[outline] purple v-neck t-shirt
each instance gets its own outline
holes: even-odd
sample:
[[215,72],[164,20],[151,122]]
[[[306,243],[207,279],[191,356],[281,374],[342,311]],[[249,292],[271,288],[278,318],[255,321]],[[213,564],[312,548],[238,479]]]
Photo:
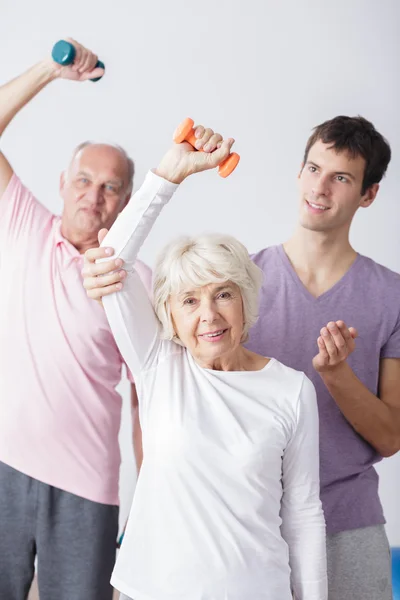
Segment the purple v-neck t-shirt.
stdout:
[[317,353],[317,340],[321,328],[330,321],[343,320],[346,324],[357,328],[359,335],[356,341],[356,348],[347,361],[357,376],[372,393],[377,394],[380,359],[385,358],[400,358],[400,275],[359,254],[347,273],[329,290],[316,299],[309,293],[295,272],[282,246],[273,246],[259,252],[251,258],[265,272],[260,302],[260,318],[251,331],[247,347],[263,355],[273,357],[293,368],[304,372],[313,381],[317,392],[320,420],[320,456],[321,494],[328,534],[385,523],[378,492],[378,476],[373,466],[382,458],[352,427],[342,414],[317,372],[313,369],[312,360]]

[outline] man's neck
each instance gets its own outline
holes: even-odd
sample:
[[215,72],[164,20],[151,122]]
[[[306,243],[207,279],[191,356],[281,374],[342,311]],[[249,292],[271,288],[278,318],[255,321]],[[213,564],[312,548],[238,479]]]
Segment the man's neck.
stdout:
[[88,238],[87,232],[82,232],[82,236],[78,231],[71,232],[66,225],[62,222],[61,227],[61,234],[69,243],[75,247],[80,254],[84,254],[87,250],[99,246],[98,240],[96,235],[93,236],[93,238]]
[[357,254],[350,244],[348,231],[338,232],[315,232],[299,226],[292,237],[283,245],[285,252],[301,281],[311,294],[317,297],[324,293],[339,281],[346,273],[356,258]]

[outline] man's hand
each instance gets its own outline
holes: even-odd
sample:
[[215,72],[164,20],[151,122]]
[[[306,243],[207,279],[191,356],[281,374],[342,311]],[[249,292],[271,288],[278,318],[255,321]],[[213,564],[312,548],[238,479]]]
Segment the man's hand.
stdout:
[[159,176],[173,183],[179,184],[188,176],[195,173],[215,168],[225,159],[229,156],[234,140],[230,138],[223,140],[222,136],[210,129],[206,129],[200,125],[195,128],[195,135],[197,139],[196,148],[198,150],[202,149],[204,152],[198,152],[188,143],[174,144],[166,154],[161,161],[155,172]]
[[52,60],[51,61],[56,75],[61,78],[77,81],[85,81],[94,78],[101,77],[104,73],[104,69],[95,67],[98,61],[98,56],[71,38],[66,38],[66,40],[74,46],[76,52],[73,64],[66,66],[62,66]]
[[[101,303],[101,298],[122,289],[123,281],[126,275],[126,271],[120,269],[124,261],[119,258],[115,260],[105,261],[100,263],[96,263],[97,260],[111,255],[115,252],[112,248],[102,247],[96,247],[86,251],[84,266],[82,270],[84,288],[87,290],[87,296]],[[100,245],[108,231],[109,230],[103,229],[98,232],[98,239]]]
[[313,365],[316,371],[322,373],[330,371],[335,371],[347,358],[351,354],[355,348],[355,340],[358,335],[356,329],[352,327],[348,328],[342,320],[335,322],[329,322],[326,327],[322,328],[320,332],[321,334],[317,341],[319,352],[313,359]]

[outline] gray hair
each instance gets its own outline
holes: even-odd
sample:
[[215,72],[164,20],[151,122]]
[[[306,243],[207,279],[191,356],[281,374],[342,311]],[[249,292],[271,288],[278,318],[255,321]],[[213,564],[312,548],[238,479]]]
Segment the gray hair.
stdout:
[[200,287],[213,283],[223,283],[229,281],[236,284],[240,290],[243,304],[244,324],[241,342],[245,342],[248,338],[248,332],[258,319],[259,295],[263,278],[263,272],[251,260],[247,249],[237,240],[231,236],[219,234],[209,234],[196,237],[181,237],[168,244],[159,255],[154,271],[154,308],[162,327],[161,335],[163,339],[170,339],[181,345],[180,340],[176,337],[173,325],[170,306],[170,293],[178,293],[188,286]]
[[[129,156],[125,149],[120,146],[116,144],[107,144],[106,145],[113,147],[121,153],[122,157],[126,160],[128,169],[128,177],[127,192],[131,193],[133,189],[133,182],[135,171],[135,167],[133,159]],[[81,150],[89,146],[97,144],[98,142],[89,141],[85,141],[80,144],[74,149],[71,161],[71,164]]]

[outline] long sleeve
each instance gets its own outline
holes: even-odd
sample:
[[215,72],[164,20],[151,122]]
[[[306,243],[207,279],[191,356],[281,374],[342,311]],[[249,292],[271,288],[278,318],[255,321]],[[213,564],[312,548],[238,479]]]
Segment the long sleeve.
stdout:
[[149,296],[139,276],[134,269],[135,260],[141,247],[162,209],[170,199],[178,186],[159,177],[153,173],[149,171],[143,184],[130,200],[127,206],[118,218],[103,241],[101,246],[108,246],[114,248],[114,257],[123,259],[127,276],[122,290],[103,298],[103,303],[110,326],[121,353],[131,372],[135,377],[156,355],[159,342],[159,322],[156,316]]
[[315,388],[309,379],[304,376],[297,407],[297,426],[286,448],[283,459],[283,492],[281,516],[282,520],[282,534],[288,545],[292,575],[292,584],[296,600],[327,600],[326,549],[325,522],[320,499],[319,470],[319,424]]

